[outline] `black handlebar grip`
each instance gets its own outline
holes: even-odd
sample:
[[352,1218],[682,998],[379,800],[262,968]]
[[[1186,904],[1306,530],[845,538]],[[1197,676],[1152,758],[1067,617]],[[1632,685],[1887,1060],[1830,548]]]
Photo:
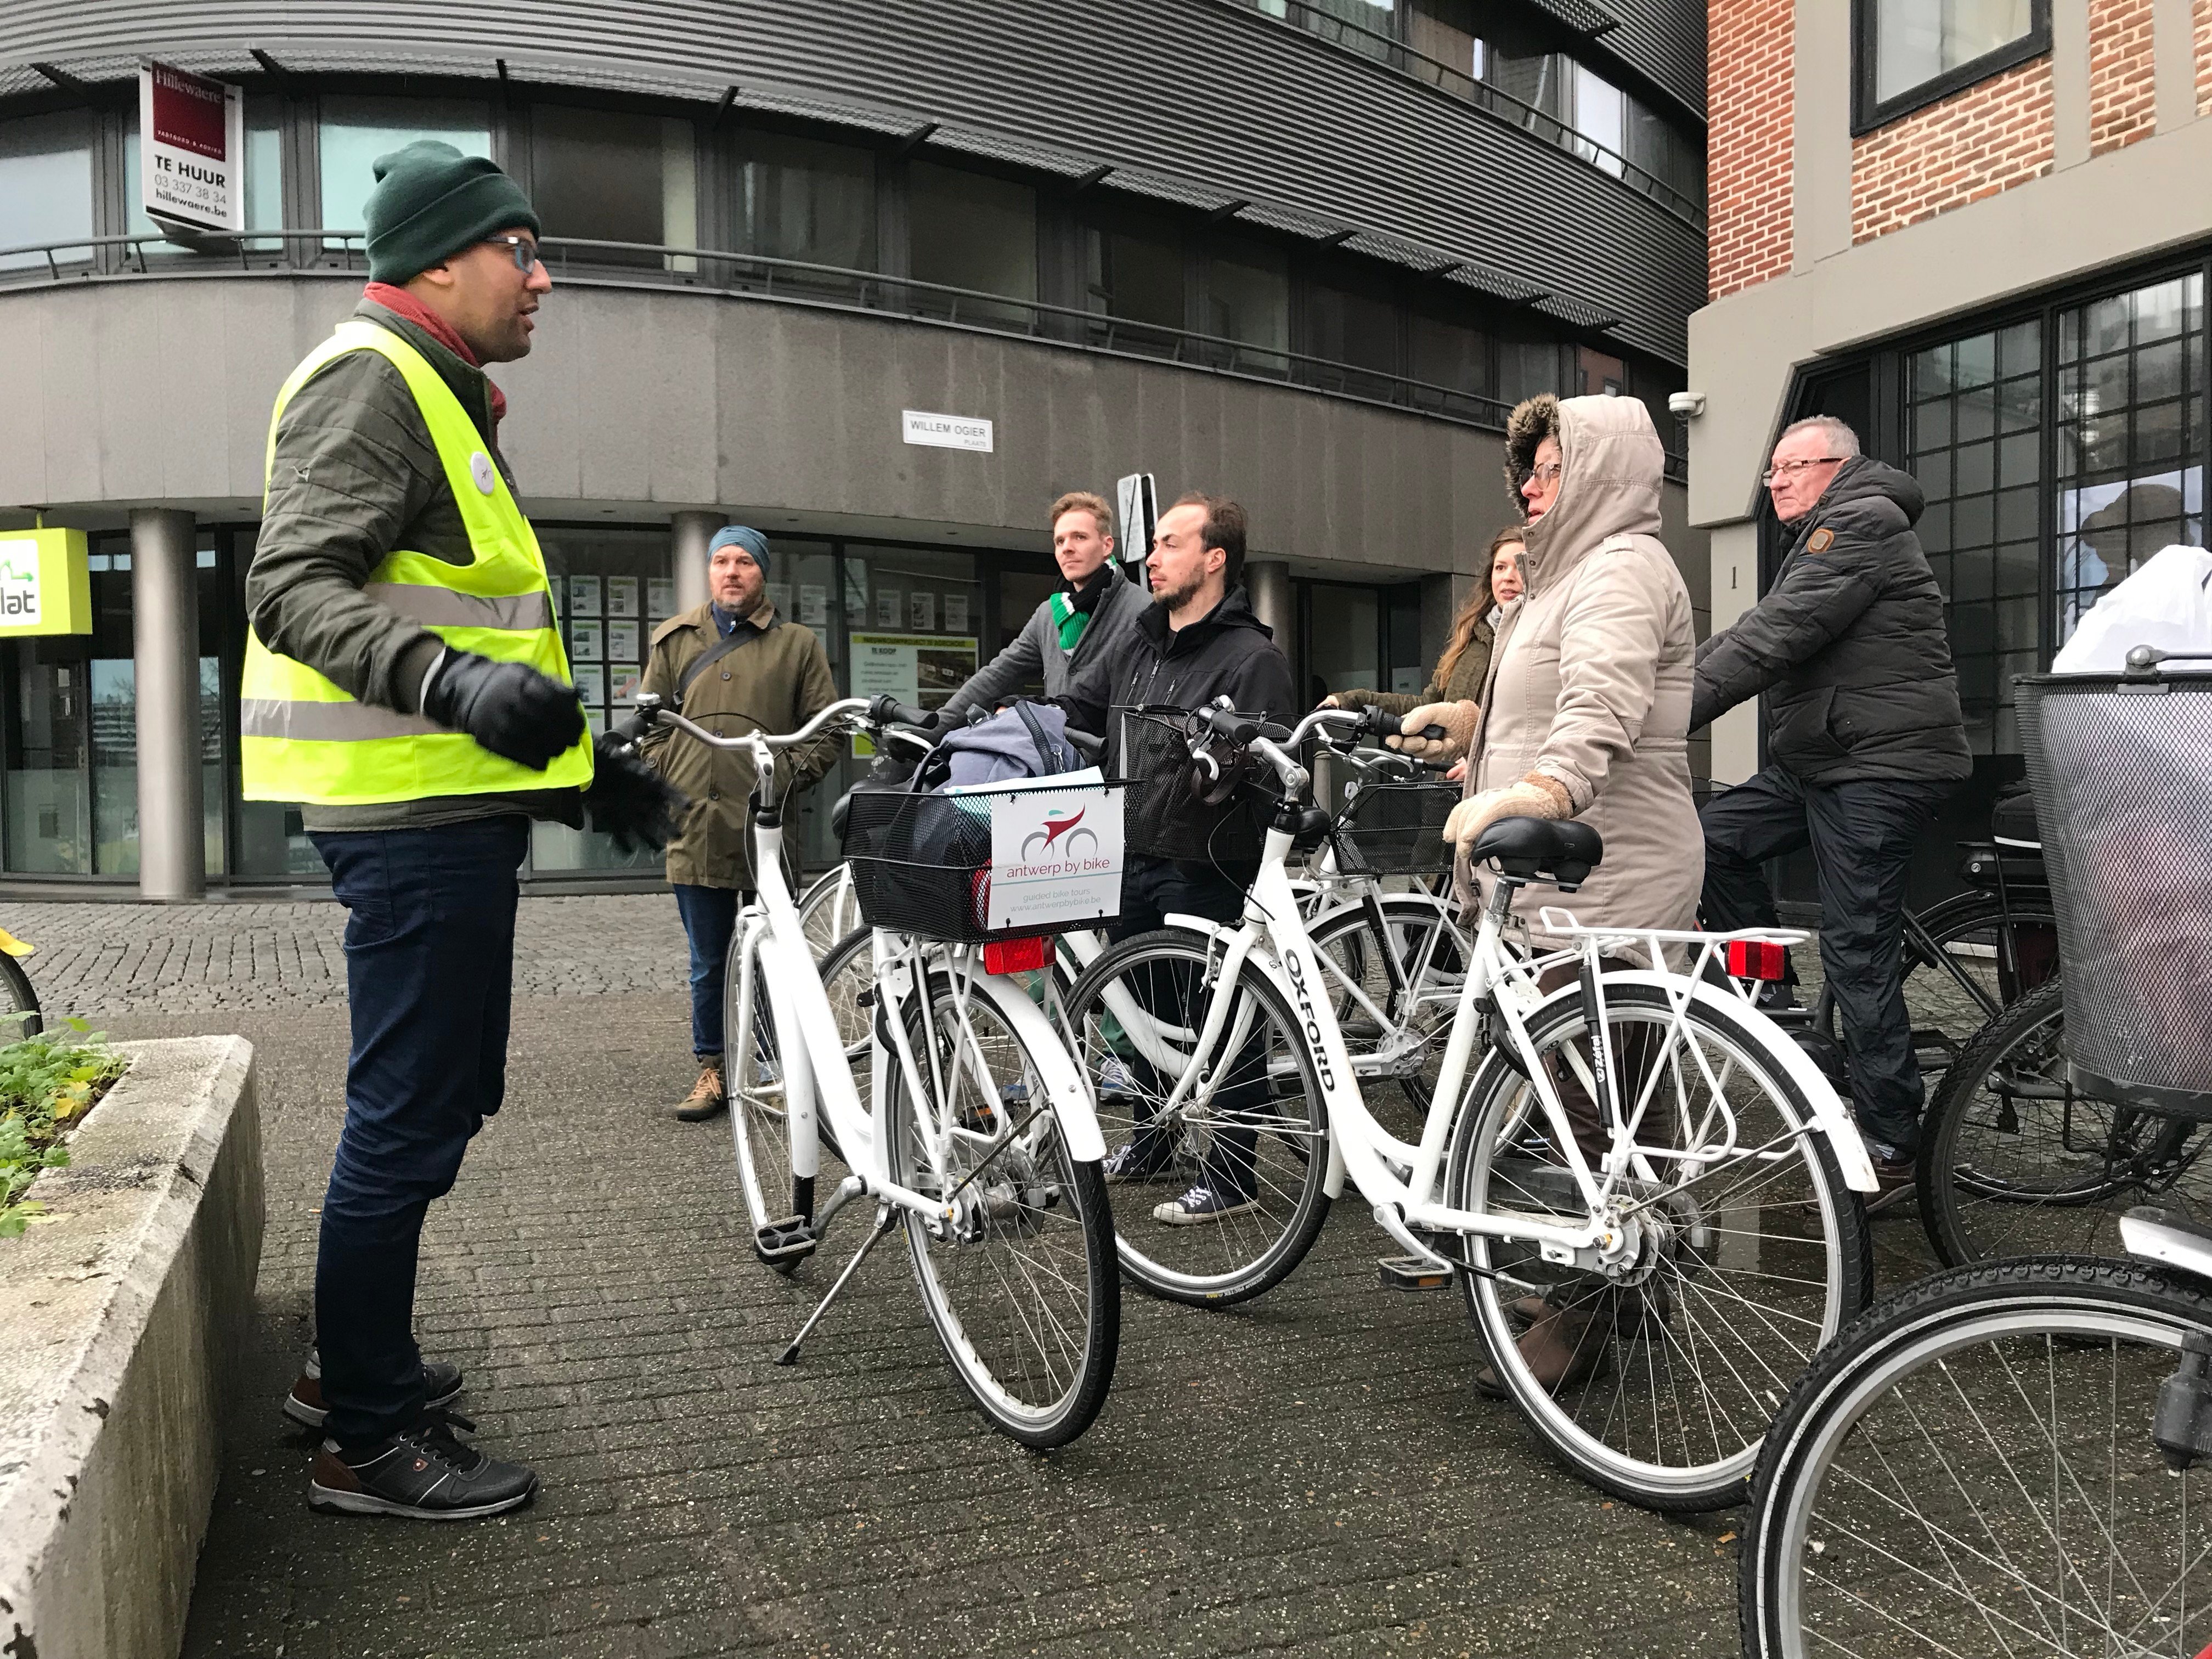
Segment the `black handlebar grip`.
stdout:
[[1260,733],[1260,723],[1230,709],[1209,709],[1205,711],[1206,724],[1212,733],[1237,744],[1247,744]]
[[871,702],[867,711],[869,720],[878,725],[900,725],[924,728],[933,728],[939,719],[935,713],[904,704],[889,695],[878,696]]
[[1382,738],[1400,734],[1400,719],[1378,705],[1369,704],[1361,708],[1362,720],[1358,730],[1362,734]]
[[1440,725],[1432,723],[1425,726],[1418,735],[1426,740],[1433,742],[1442,741],[1447,738],[1449,734],[1446,729]]

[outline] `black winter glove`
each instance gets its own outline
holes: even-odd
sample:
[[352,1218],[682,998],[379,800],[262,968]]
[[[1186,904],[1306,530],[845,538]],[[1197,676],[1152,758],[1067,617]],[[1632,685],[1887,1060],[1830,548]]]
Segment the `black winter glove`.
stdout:
[[683,792],[659,776],[619,735],[604,732],[595,742],[595,770],[592,782],[583,793],[583,801],[592,828],[610,834],[620,851],[628,855],[640,844],[660,851],[678,833],[692,802]]
[[447,647],[424,694],[422,714],[440,725],[467,733],[487,750],[540,772],[575,743],[586,728],[580,692],[521,663],[495,661],[476,653]]

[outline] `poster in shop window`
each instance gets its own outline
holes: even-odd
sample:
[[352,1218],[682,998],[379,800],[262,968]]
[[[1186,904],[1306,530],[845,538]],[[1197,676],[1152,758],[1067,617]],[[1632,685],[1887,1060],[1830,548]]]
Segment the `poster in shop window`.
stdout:
[[596,616],[601,612],[602,606],[600,578],[595,574],[579,574],[568,577],[568,590],[571,613],[579,616]]
[[604,665],[594,663],[579,663],[573,665],[574,675],[573,683],[578,691],[581,693],[586,707],[592,708],[604,708],[606,702],[606,672]]
[[[866,697],[885,696],[931,710],[942,705],[975,673],[977,664],[978,640],[901,634],[855,634],[851,636],[851,696]],[[854,738],[854,754],[863,757],[874,752],[865,738]]]
[[641,660],[640,625],[635,620],[611,620],[605,626],[606,659],[612,664],[634,665]]
[[597,619],[580,617],[571,622],[569,653],[573,660],[580,662],[594,662],[603,659],[605,642],[602,623]]
[[828,621],[828,590],[824,585],[802,583],[799,587],[799,620],[802,624],[811,627],[824,627]]
[[243,94],[239,88],[163,64],[149,63],[141,69],[139,92],[141,209],[165,231],[181,230],[190,234],[240,232],[245,228]]
[[903,621],[901,610],[902,592],[896,589],[878,587],[877,594],[877,623],[879,629],[897,629]]
[[675,593],[673,578],[650,578],[647,581],[647,603],[650,619],[656,623],[673,615],[675,611]]
[[947,632],[957,634],[965,632],[969,626],[969,596],[964,593],[949,593],[944,596],[944,625]]
[[617,575],[605,578],[605,614],[610,617],[635,618],[639,616],[639,579],[635,576]]
[[915,592],[910,596],[910,626],[915,632],[933,632],[936,628],[936,594],[927,592]]

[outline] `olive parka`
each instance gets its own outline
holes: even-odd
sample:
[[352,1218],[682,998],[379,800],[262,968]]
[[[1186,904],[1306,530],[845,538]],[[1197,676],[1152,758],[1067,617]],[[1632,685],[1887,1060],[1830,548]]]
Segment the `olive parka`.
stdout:
[[[794,732],[838,696],[823,647],[811,629],[782,619],[765,600],[738,627],[754,635],[696,676],[681,700],[680,712],[718,736],[738,736],[757,729],[778,736]],[[755,887],[749,801],[755,771],[749,755],[712,749],[672,727],[660,726],[644,738],[640,750],[662,776],[691,798],[681,832],[666,848],[667,878],[671,884],[750,890]],[[673,707],[684,671],[721,638],[710,605],[702,604],[664,622],[655,629],[641,690],[660,695]],[[836,762],[838,740],[826,737],[778,757],[778,784],[787,799],[814,784]]]

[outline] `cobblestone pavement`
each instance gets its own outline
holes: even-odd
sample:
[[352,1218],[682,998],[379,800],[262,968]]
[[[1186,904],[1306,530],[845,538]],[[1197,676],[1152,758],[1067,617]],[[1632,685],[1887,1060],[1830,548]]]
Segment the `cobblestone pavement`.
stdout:
[[[508,1099],[428,1226],[417,1309],[425,1349],[462,1364],[484,1443],[534,1463],[546,1483],[535,1507],[496,1522],[449,1527],[316,1517],[302,1504],[308,1448],[276,1409],[308,1340],[317,1208],[340,1113],[345,1031],[336,906],[11,906],[4,921],[42,947],[30,964],[46,1000],[124,1036],[240,1030],[258,1047],[270,1205],[259,1310],[185,1644],[187,1659],[697,1655],[1485,1654],[1714,1656],[1735,1654],[1735,1514],[1668,1521],[1606,1499],[1556,1468],[1509,1411],[1470,1390],[1476,1353],[1456,1296],[1404,1296],[1375,1287],[1378,1237],[1354,1203],[1339,1205],[1314,1255],[1289,1283],[1246,1310],[1212,1316],[1127,1295],[1120,1371],[1102,1419],[1076,1446],[1037,1458],[987,1431],[957,1393],[894,1249],[880,1251],[793,1370],[769,1363],[827,1279],[826,1261],[787,1284],[750,1260],[724,1127],[678,1126],[659,1114],[689,1084],[680,933],[666,897],[526,901]],[[1886,1279],[1922,1271],[1916,1222],[1878,1222]]]

